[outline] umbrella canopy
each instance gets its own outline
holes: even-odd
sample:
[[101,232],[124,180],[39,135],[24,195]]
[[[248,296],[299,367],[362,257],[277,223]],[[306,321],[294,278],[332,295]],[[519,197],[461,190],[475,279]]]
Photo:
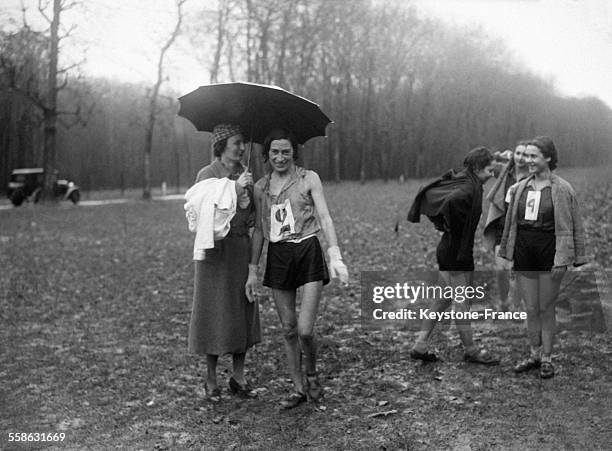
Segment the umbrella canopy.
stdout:
[[253,142],[262,143],[269,132],[275,128],[286,128],[294,133],[299,143],[303,144],[312,137],[325,136],[326,125],[331,122],[316,103],[275,86],[241,82],[205,85],[179,98],[180,104],[179,116],[189,119],[198,130],[212,132],[214,126],[224,123],[239,124],[249,139]]

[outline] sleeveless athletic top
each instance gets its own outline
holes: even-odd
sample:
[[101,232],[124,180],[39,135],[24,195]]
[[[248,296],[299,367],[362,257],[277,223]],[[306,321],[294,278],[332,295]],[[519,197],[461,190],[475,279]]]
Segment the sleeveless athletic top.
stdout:
[[261,226],[264,237],[271,242],[294,241],[314,235],[321,229],[315,215],[315,209],[314,202],[306,184],[305,177],[309,171],[301,167],[296,166],[293,173],[282,188],[279,194],[275,196],[270,193],[270,180],[271,174],[267,174],[258,181],[257,186],[263,191],[262,210],[262,222]]

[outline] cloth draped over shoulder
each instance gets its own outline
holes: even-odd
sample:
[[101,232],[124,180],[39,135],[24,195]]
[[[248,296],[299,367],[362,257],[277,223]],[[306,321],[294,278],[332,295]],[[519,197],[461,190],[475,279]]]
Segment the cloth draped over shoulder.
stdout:
[[235,189],[235,182],[227,178],[218,178],[212,177],[198,182],[186,192],[184,208],[186,212],[189,230],[196,233],[194,243],[193,260],[204,260],[205,250],[214,248],[214,241],[222,239],[227,235],[230,229],[230,223],[236,212],[237,195]]
[[506,212],[505,195],[506,197],[506,188],[510,171],[513,170],[512,165],[508,164],[504,164],[499,174],[496,178],[494,184],[485,197],[489,203],[489,206],[485,223],[484,232],[484,241],[487,248],[492,251],[495,246],[495,239],[496,231],[494,226],[496,221],[501,218],[505,218]]
[[457,259],[461,261],[471,260],[473,249],[474,236],[482,211],[482,184],[479,180],[471,171],[465,169],[459,172],[450,170],[419,190],[410,209],[407,220],[414,223],[420,222],[420,215],[426,215],[434,225],[437,230],[451,233],[452,237],[459,239],[461,243]]
[[[555,247],[554,266],[579,266],[588,262],[591,258],[586,255],[584,229],[575,192],[572,186],[566,181],[555,174],[551,174],[551,191],[554,210],[555,232]],[[505,220],[504,230],[500,246],[499,256],[508,260],[513,260],[518,228],[517,222],[519,213],[518,207],[520,196],[534,177],[530,176],[513,185],[509,191],[510,202]]]

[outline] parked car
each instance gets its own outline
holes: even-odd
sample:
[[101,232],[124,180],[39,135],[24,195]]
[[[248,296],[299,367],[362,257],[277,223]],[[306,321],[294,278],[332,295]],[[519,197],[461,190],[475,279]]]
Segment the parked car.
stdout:
[[[21,168],[12,170],[8,187],[7,195],[10,200],[15,206],[19,206],[25,201],[37,202],[40,197],[44,180],[44,170],[41,168]],[[80,201],[80,191],[78,186],[72,181],[57,178],[53,185],[53,196],[65,200],[69,200],[76,204]]]

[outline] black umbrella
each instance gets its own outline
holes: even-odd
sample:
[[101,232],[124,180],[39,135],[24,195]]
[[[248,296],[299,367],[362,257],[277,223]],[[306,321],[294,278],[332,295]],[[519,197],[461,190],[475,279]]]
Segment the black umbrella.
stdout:
[[179,98],[180,104],[179,116],[189,119],[198,130],[212,132],[215,125],[229,123],[240,125],[251,142],[262,143],[269,132],[275,128],[284,128],[293,132],[300,144],[304,144],[310,137],[325,136],[326,125],[332,121],[324,114],[316,103],[275,86],[241,82],[205,85]]

